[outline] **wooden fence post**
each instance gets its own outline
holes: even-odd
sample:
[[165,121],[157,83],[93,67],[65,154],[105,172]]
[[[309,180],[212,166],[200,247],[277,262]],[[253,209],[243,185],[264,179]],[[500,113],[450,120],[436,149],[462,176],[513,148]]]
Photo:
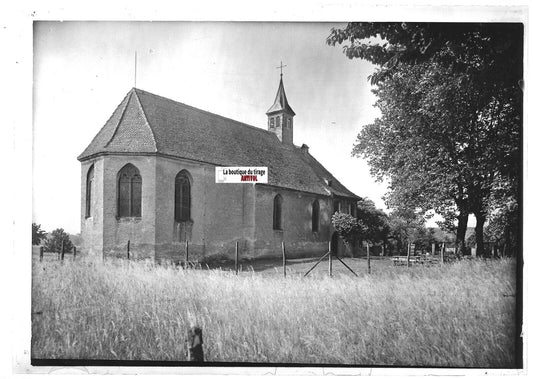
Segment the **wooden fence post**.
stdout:
[[61,261],[65,260],[64,259],[64,240],[62,240],[61,245]]
[[236,276],[238,273],[238,259],[239,261],[238,252],[238,241],[236,241],[235,246],[235,270]]
[[128,240],[127,243],[127,259],[130,260],[130,240]]
[[435,255],[436,247],[435,243],[432,243],[432,255]]
[[316,262],[315,263],[304,275],[305,278],[326,256],[330,255],[330,252],[328,251]]
[[40,262],[42,262],[44,254],[44,247],[42,246],[40,246],[39,253],[39,258]]
[[186,266],[188,269],[189,265],[189,249],[188,240],[186,240],[185,251],[185,260]]
[[328,260],[329,268],[329,276],[332,277],[332,255],[331,246],[331,242],[330,240],[328,247],[328,252],[329,252],[328,256],[329,262]]
[[441,264],[444,264],[444,256],[445,244],[443,241],[441,248],[441,255],[440,253],[441,257],[440,257],[441,259]]
[[368,270],[368,274],[371,274],[371,268],[370,257],[370,253],[369,244],[368,243],[366,244],[367,258]]
[[407,267],[410,267],[410,258],[411,248],[411,244],[409,240],[408,242],[407,259]]
[[284,241],[281,242],[282,248],[282,255],[283,267],[283,271],[284,279],[286,276],[286,255]]
[[76,246],[73,246],[73,259],[77,258],[76,257],[77,251]]
[[195,326],[189,329],[187,335],[187,360],[195,362],[204,362],[204,357],[202,343],[203,345],[202,330],[200,327]]

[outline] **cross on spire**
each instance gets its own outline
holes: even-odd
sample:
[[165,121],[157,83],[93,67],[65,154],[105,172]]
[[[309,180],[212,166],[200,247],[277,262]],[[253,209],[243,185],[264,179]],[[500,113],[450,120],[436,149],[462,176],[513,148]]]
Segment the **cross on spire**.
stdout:
[[279,66],[275,68],[280,69],[280,76],[283,76],[283,72],[282,71],[283,67],[287,67],[287,65],[283,65],[281,60],[280,62],[280,66]]

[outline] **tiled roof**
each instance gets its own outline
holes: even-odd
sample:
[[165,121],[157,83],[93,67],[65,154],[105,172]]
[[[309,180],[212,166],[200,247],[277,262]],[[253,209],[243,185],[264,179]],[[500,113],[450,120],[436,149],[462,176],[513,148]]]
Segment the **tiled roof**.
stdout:
[[[268,184],[323,195],[334,195],[359,198],[347,189],[303,148],[282,144],[274,133],[195,108],[148,92],[133,88],[122,101],[109,119],[78,159],[83,161],[101,153],[158,153],[174,157],[199,161],[222,166],[267,166],[269,170]],[[331,180],[331,186],[326,181]]]

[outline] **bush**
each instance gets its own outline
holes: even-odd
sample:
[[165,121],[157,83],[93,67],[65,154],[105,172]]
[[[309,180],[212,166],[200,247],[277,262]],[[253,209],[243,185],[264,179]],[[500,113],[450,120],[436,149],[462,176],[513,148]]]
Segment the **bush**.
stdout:
[[69,253],[73,252],[73,245],[68,234],[61,228],[59,228],[54,230],[46,241],[44,247],[45,251],[51,252],[55,252],[60,253],[63,243],[64,252]]
[[346,244],[351,245],[355,240],[356,236],[360,236],[364,234],[364,226],[354,217],[348,214],[339,212],[335,212],[332,217],[332,222],[335,229],[341,237]]

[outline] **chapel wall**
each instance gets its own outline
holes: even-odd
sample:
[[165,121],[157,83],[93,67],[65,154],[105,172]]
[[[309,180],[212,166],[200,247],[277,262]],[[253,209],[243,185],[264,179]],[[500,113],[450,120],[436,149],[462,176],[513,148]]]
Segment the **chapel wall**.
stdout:
[[[81,218],[80,222],[81,242],[81,253],[93,257],[101,257],[103,248],[103,215],[102,211],[103,207],[103,158],[98,158],[82,162],[81,167],[81,191],[80,196],[81,200],[80,209]],[[88,218],[86,213],[87,177],[89,170],[92,166],[94,171],[93,184],[91,191],[91,206],[90,215]]]
[[[234,255],[235,243],[239,241],[239,256],[252,258],[271,256],[281,256],[281,241],[285,242],[288,257],[320,255],[327,251],[329,241],[333,232],[331,221],[333,203],[331,198],[302,192],[261,185],[215,183],[215,166],[198,162],[154,156],[125,156],[113,155],[82,162],[81,219],[82,249],[91,255],[125,257],[127,243],[130,239],[130,256],[134,259],[144,258],[176,262],[185,260],[185,243],[188,242],[190,260],[201,260],[207,257],[222,256],[231,259]],[[128,163],[135,165],[142,176],[142,213],[140,218],[117,218],[117,199],[118,171]],[[188,172],[191,184],[191,222],[175,222],[174,214],[175,177],[182,169]],[[85,219],[85,186],[88,170],[94,162],[94,180],[92,216]],[[273,230],[273,199],[279,193],[282,197],[282,231]],[[315,200],[320,201],[319,232],[312,232],[312,205]],[[348,212],[348,203],[341,200],[341,211]],[[340,240],[340,251],[347,250]]]
[[[189,260],[195,260],[204,255],[204,215],[205,193],[204,189],[205,181],[203,164],[190,161],[156,157],[156,174],[157,188],[156,192],[155,251],[155,261],[170,261],[175,263],[185,260],[186,243],[188,240]],[[176,175],[185,170],[190,183],[191,198],[190,221],[175,221],[175,185]]]
[[[265,186],[256,186],[256,216],[255,253],[256,257],[265,256],[281,256],[281,242],[284,241],[287,257],[307,256],[324,254],[327,250],[330,237],[332,231],[330,222],[332,207],[331,199],[303,192]],[[278,194],[282,195],[282,230],[273,230],[273,209],[274,197]],[[319,201],[320,208],[319,217],[319,227],[317,232],[312,232],[312,205],[315,200]]]
[[233,258],[235,251],[235,245],[237,241],[239,245],[239,256],[244,258],[252,256],[254,247],[255,213],[255,186],[251,184],[243,184],[221,183],[215,184],[215,175],[214,170],[207,172],[211,184],[207,186],[206,227],[206,251],[211,256],[223,256]]
[[[113,156],[104,156],[103,161],[103,252],[105,257],[127,257],[127,242],[130,241],[130,258],[135,259],[153,259],[155,251],[155,208],[156,188],[157,184],[155,174],[156,158],[152,156],[125,156],[115,155]],[[119,218],[117,210],[118,196],[118,173],[128,163],[133,164],[139,171],[142,178],[142,196],[141,217]]]
[[[253,204],[252,185],[215,183],[215,166],[198,162],[176,159],[157,157],[156,170],[157,189],[156,202],[156,260],[164,260],[174,262],[184,261],[185,257],[186,241],[188,241],[189,260],[193,261],[215,256],[233,257],[235,242],[239,241],[241,254],[245,255],[253,245],[247,236],[253,233]],[[187,222],[177,222],[174,217],[175,179],[177,174],[183,170],[187,171],[191,185],[191,219]]]

